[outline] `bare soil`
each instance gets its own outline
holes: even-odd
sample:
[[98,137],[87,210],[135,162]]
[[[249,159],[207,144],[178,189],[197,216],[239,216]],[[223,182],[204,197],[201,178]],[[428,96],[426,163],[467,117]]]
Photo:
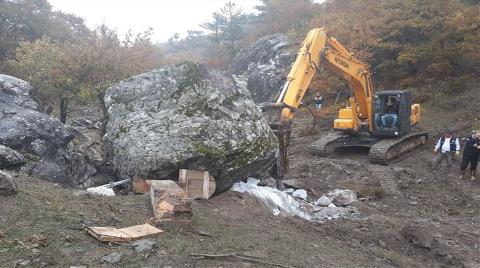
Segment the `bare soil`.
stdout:
[[[166,233],[152,240],[157,242],[151,251],[136,253],[130,245],[101,243],[85,233],[86,226],[109,226],[122,227],[148,222],[151,216],[147,195],[130,195],[107,198],[74,195],[76,190],[21,175],[15,178],[21,190],[16,196],[0,196],[0,267],[13,267],[23,265],[34,267],[67,267],[71,266],[108,267],[269,267],[272,266],[231,257],[215,259],[200,259],[190,255],[196,253],[223,254],[237,253],[255,257],[264,261],[295,267],[480,267],[480,220],[480,180],[472,182],[458,179],[458,158],[451,174],[447,174],[444,166],[433,171],[430,167],[433,144],[442,129],[447,126],[464,135],[479,122],[478,89],[462,94],[448,111],[439,103],[424,105],[424,119],[421,127],[431,133],[429,144],[403,160],[388,166],[373,165],[368,163],[365,150],[344,150],[324,159],[311,156],[305,148],[319,135],[331,127],[332,114],[323,117],[316,130],[317,134],[292,140],[290,155],[291,169],[286,179],[297,179],[313,199],[332,189],[353,189],[363,200],[353,204],[360,210],[362,217],[354,220],[333,220],[320,224],[307,222],[299,218],[274,216],[254,199],[246,195],[228,192],[207,200],[195,201],[192,225],[170,224],[162,227]],[[303,112],[298,115],[296,126],[299,133],[305,132],[312,120]],[[125,254],[119,264],[102,263],[101,257],[114,252]]]

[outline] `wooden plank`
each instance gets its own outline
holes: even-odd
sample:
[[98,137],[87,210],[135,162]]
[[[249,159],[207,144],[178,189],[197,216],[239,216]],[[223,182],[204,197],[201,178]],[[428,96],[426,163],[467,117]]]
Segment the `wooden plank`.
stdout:
[[203,197],[204,199],[208,199],[210,197],[209,192],[209,184],[210,178],[209,173],[208,171],[204,171],[203,182],[203,187],[202,191]]
[[99,240],[105,242],[126,242],[130,241],[130,237],[126,234],[113,227],[87,227],[87,232]]
[[153,188],[156,190],[162,190],[167,192],[168,193],[173,195],[186,196],[184,191],[178,184],[173,181],[169,180],[153,180],[149,181],[151,188]]
[[144,224],[140,225],[132,226],[124,228],[117,230],[125,234],[130,237],[132,241],[152,237],[163,233],[164,231],[153,226],[149,224]]
[[205,171],[195,170],[186,170],[186,175],[188,179],[201,180],[203,180],[204,172]]
[[179,172],[179,182],[182,183],[186,183],[187,181],[187,170],[185,169],[180,169]]
[[216,187],[216,183],[214,178],[210,176],[208,171],[191,170],[181,169],[179,172],[179,183],[184,191],[188,197],[192,199],[203,198],[207,199],[213,195],[215,191]]
[[87,227],[87,232],[99,240],[103,242],[128,242],[137,240],[158,235],[164,232],[164,231],[148,224],[144,224],[140,225],[132,226],[120,229],[112,227]]

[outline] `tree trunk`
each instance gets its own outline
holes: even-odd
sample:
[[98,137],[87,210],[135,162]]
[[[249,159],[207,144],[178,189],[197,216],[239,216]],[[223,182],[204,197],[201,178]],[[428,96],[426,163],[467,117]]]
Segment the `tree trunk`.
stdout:
[[101,131],[101,136],[105,135],[106,131],[106,125],[108,121],[108,110],[107,108],[104,100],[105,92],[100,92],[98,95],[98,99],[102,113],[102,119],[101,121],[102,123],[100,131]]
[[231,41],[232,55],[232,60],[233,58],[234,56],[235,58],[235,52],[234,41],[232,37]]
[[64,96],[62,96],[60,102],[60,121],[65,124],[66,122],[67,117],[68,103],[68,98]]

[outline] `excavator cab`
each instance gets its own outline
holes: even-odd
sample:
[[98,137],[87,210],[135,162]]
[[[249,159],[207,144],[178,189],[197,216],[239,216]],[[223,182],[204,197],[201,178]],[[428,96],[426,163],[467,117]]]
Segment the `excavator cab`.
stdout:
[[373,100],[373,111],[374,115],[373,130],[373,135],[379,137],[393,137],[400,136],[410,131],[411,127],[411,101],[412,95],[409,90],[387,90],[385,91],[375,92]]

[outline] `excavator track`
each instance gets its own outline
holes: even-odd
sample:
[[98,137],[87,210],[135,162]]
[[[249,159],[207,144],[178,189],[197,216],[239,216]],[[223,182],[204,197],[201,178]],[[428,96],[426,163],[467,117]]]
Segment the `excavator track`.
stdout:
[[346,137],[345,133],[343,133],[336,131],[331,131],[324,135],[319,139],[318,139],[311,144],[309,150],[311,154],[316,156],[325,157],[333,153],[335,149],[335,142],[341,138]]
[[393,139],[385,139],[378,142],[372,145],[368,156],[371,163],[378,164],[386,165],[391,161],[397,159],[410,152],[425,144],[428,137],[428,134],[425,132],[418,132],[405,135],[401,137]]

